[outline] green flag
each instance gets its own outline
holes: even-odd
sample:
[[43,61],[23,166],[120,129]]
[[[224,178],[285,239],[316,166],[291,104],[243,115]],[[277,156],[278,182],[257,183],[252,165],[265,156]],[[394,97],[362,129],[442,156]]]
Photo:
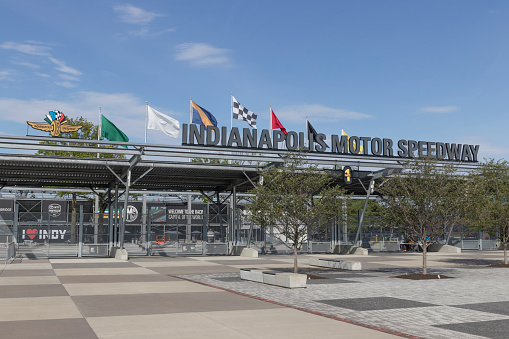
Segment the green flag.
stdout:
[[[102,115],[101,116],[101,137],[102,137],[110,141],[115,141],[128,142],[129,138],[119,129],[110,121]],[[128,147],[126,146],[121,146],[126,148]]]

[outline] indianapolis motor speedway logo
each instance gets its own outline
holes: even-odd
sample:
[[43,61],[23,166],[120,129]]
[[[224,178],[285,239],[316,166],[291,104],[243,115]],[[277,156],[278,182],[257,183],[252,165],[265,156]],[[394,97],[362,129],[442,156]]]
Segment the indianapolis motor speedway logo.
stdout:
[[52,136],[54,137],[58,136],[62,133],[69,132],[74,132],[83,127],[81,126],[73,125],[69,125],[66,117],[63,112],[57,110],[49,111],[49,112],[44,119],[47,122],[40,122],[42,123],[35,122],[31,122],[27,121],[28,125],[35,129],[45,131],[49,131]]

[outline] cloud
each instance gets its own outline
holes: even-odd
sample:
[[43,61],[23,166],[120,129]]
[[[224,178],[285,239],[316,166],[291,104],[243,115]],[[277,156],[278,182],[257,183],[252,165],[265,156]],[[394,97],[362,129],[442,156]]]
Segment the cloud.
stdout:
[[474,145],[479,145],[479,151],[478,160],[481,161],[485,158],[494,158],[498,159],[502,157],[506,157],[506,159],[509,159],[509,147],[505,147],[500,144],[494,144],[490,141],[486,141],[485,137],[479,136],[469,136],[459,140],[460,143]]
[[55,84],[62,87],[67,88],[72,88],[76,87],[76,84],[69,81],[55,81]]
[[441,114],[445,114],[453,112],[458,110],[461,108],[458,106],[426,106],[428,107],[424,107],[420,108],[420,112],[423,113]]
[[32,63],[20,61],[13,61],[12,63],[16,65],[17,65],[33,69],[39,69],[42,67],[40,66]]
[[33,55],[47,56],[50,55],[49,51],[52,48],[47,44],[40,42],[30,41],[25,43],[21,43],[8,41],[0,44],[0,48],[10,50],[14,50],[23,53]]
[[113,7],[114,11],[118,14],[120,20],[126,23],[132,24],[143,25],[147,24],[154,20],[157,17],[162,16],[162,14],[151,12],[146,11],[140,8],[134,6],[130,4],[126,4],[124,5],[118,5]]
[[80,79],[74,76],[67,74],[60,74],[59,77],[60,78],[64,80],[71,81],[79,81]]
[[34,72],[34,74],[40,77],[47,78],[51,77],[50,76],[50,75],[43,73],[38,72]]
[[344,120],[359,120],[372,118],[372,115],[336,108],[327,107],[320,104],[312,104],[308,105],[299,105],[285,106],[278,108],[276,113],[278,117],[282,117],[284,119],[303,122],[308,117],[313,121],[333,121],[341,119]]
[[18,73],[16,70],[12,69],[8,69],[0,71],[0,81],[15,81],[15,79],[18,75]]
[[[55,69],[61,73],[60,78],[66,81],[55,81],[56,85],[68,88],[77,86],[72,81],[79,81],[78,75],[79,77],[83,74],[76,69],[67,65],[64,61],[54,58],[50,52],[52,49],[53,44],[35,41],[26,41],[22,43],[9,41],[0,44],[0,48],[16,51],[35,56],[37,64],[35,63],[17,60],[11,62],[16,65],[33,69],[42,69],[45,64],[47,67],[48,61],[49,61],[56,66]],[[12,80],[15,70],[10,70],[10,73],[0,73],[0,80]],[[39,77],[50,77],[46,69],[40,72],[34,72],[33,74]]]
[[77,76],[81,75],[83,74],[79,71],[73,68],[66,65],[63,61],[59,60],[56,59],[52,57],[48,57],[48,60],[55,64],[57,66],[56,69],[61,72],[64,73],[66,73]]
[[194,66],[224,65],[228,65],[232,62],[228,55],[230,51],[227,49],[217,48],[205,43],[184,43],[177,46],[176,48],[178,52],[175,57],[176,60],[190,62]]
[[[29,99],[25,100],[8,98],[0,98],[0,120],[7,122],[13,122],[25,124],[27,120],[37,122],[43,121],[45,114],[54,109],[62,111],[66,115],[73,118],[82,116],[96,125],[99,119],[99,106],[101,106],[102,114],[110,120],[128,136],[132,140],[144,141],[145,112],[146,110],[145,101],[129,93],[105,93],[81,91],[74,94],[66,100],[51,100]],[[172,139],[163,134],[149,131],[149,142],[176,143],[179,139]],[[180,119],[185,120],[188,114],[181,113],[166,109],[157,107],[158,110],[178,120]]]

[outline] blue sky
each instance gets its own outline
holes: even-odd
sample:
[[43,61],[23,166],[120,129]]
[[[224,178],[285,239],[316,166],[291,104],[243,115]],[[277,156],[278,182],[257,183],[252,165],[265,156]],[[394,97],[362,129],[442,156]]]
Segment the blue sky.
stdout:
[[[3,0],[0,4],[0,133],[22,135],[27,133],[26,121],[41,121],[49,110],[57,109],[72,117],[83,116],[97,124],[99,109],[134,141],[144,141],[145,103],[183,123],[189,122],[189,98],[214,114],[220,126],[230,126],[230,92],[243,105],[258,114],[258,128],[269,128],[269,104],[287,130],[304,131],[306,115],[318,131],[327,134],[340,134],[342,127],[350,135],[400,139],[480,144],[479,157],[509,158],[509,146],[507,140],[509,85],[509,1],[442,1],[269,1],[225,0],[203,1],[131,1]],[[148,143],[180,144],[180,139],[171,139],[161,132],[149,130]],[[233,126],[248,127],[246,122],[234,121]]]

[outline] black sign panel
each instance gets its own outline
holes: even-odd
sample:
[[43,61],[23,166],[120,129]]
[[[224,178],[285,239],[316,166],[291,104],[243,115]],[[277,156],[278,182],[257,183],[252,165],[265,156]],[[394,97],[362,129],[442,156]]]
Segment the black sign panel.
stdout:
[[[131,224],[132,225],[136,224],[137,225],[141,224],[142,216],[142,212],[143,204],[140,202],[128,202],[127,209],[127,216],[126,220],[127,224]],[[122,208],[123,210],[123,206],[122,204]]]
[[67,226],[53,226],[53,225],[49,228],[46,226],[20,226],[18,231],[19,233],[19,241],[22,242],[26,240],[35,242],[40,243],[48,242],[64,243],[70,240],[71,236],[71,227]]
[[57,200],[44,200],[42,204],[42,215],[44,221],[54,221],[67,222],[67,201]]
[[[176,225],[183,225],[188,224],[188,210],[187,203],[183,203],[179,204],[167,204],[167,224]],[[191,225],[198,226],[203,225],[203,221],[205,212],[206,204],[198,204],[194,203],[191,207],[191,212],[190,217]]]
[[14,200],[0,199],[0,216],[1,220],[0,221],[7,222],[12,222],[13,218],[14,210]]

